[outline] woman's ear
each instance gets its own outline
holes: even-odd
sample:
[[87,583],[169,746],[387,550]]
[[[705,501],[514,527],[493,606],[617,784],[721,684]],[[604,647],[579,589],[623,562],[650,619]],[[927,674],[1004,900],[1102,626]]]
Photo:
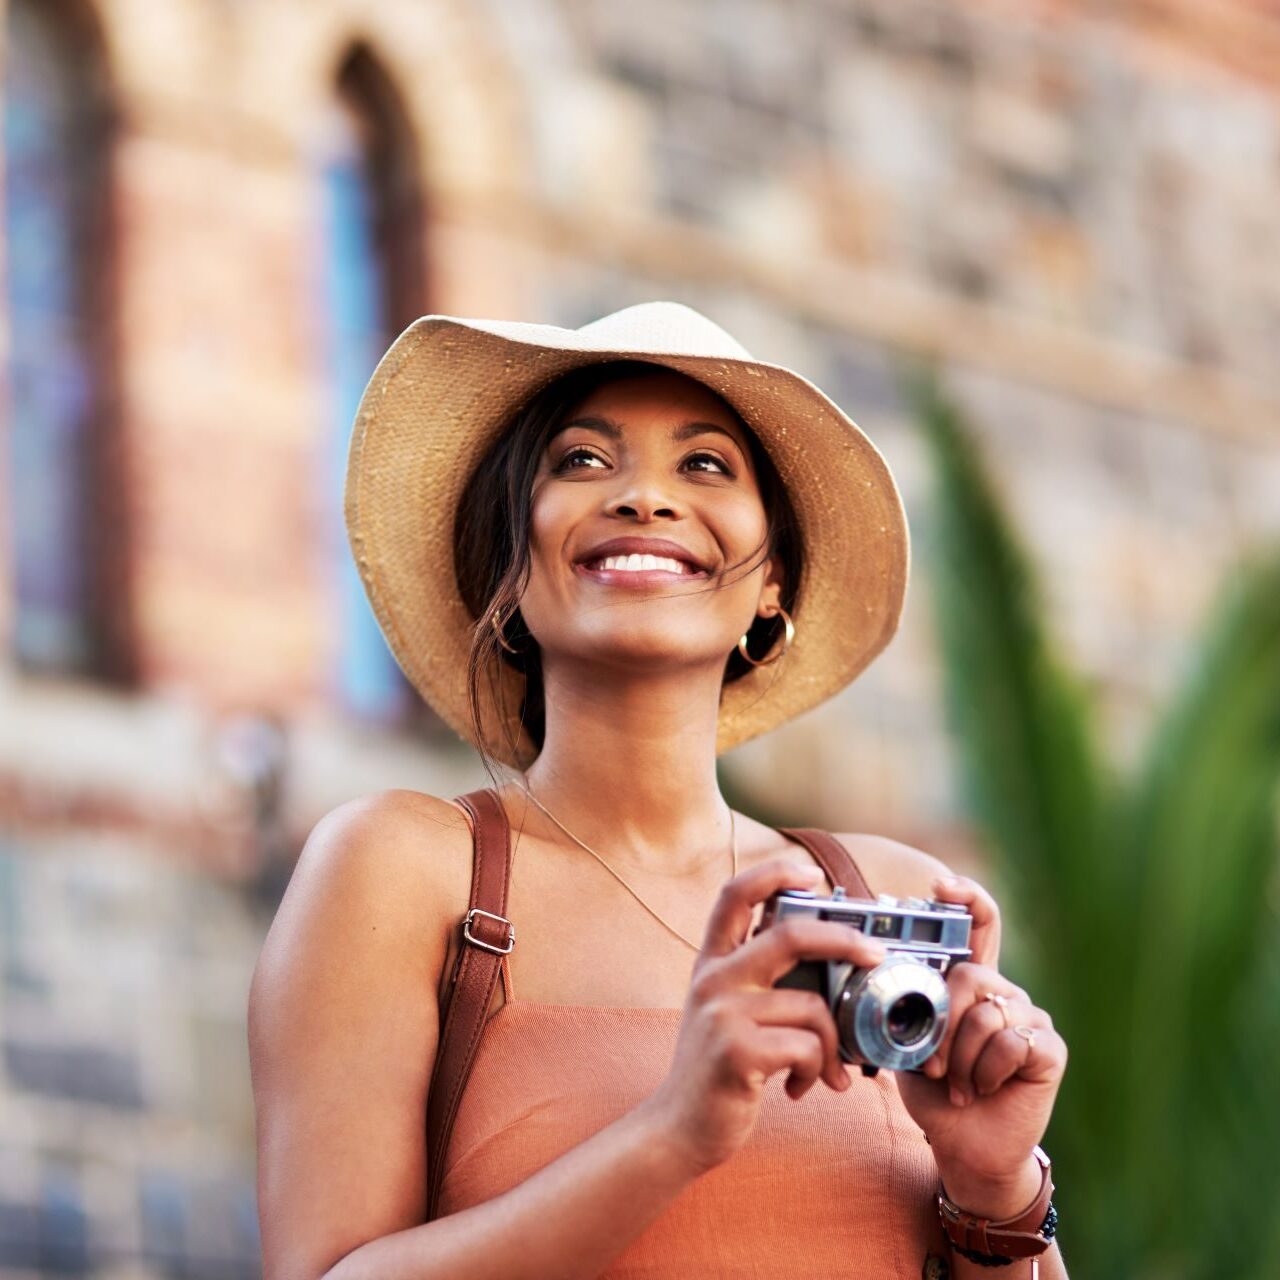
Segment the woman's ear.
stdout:
[[781,608],[781,592],[783,586],[780,563],[776,556],[770,556],[764,563],[764,576],[756,611],[757,617],[766,618],[776,616]]

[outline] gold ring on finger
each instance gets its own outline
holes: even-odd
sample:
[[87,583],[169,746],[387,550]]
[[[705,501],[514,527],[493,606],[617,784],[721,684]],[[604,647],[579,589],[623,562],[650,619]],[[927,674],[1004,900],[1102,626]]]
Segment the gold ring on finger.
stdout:
[[1004,1023],[1005,1029],[1010,1029],[1010,1021],[1007,1008],[1008,1004],[1007,997],[1001,994],[993,992],[988,992],[984,994],[984,999],[994,1004],[1000,1010]]
[[1036,1041],[1036,1034],[1033,1028],[1022,1024],[1011,1027],[1012,1031],[1026,1041],[1028,1045],[1029,1051],[1034,1049]]

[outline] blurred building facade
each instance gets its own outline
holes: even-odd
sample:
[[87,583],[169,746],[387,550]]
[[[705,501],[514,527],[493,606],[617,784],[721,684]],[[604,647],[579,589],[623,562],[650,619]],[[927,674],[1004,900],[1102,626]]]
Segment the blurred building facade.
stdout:
[[[1103,14],[1066,0],[650,0],[255,0],[5,0],[2,530],[0,534],[0,1274],[243,1275],[256,1273],[252,1119],[243,1008],[256,951],[299,843],[318,816],[345,798],[395,784],[451,794],[483,781],[475,759],[416,704],[383,647],[352,571],[340,521],[341,475],[353,406],[379,352],[407,320],[430,311],[576,325],[629,302],[665,296],[700,307],[763,358],[794,366],[849,410],[888,457],[918,536],[930,527],[923,448],[895,389],[897,359],[935,356],[966,407],[1043,573],[1055,631],[1097,691],[1115,756],[1132,753],[1187,649],[1220,574],[1249,543],[1280,532],[1280,16],[1271,0],[1150,0]],[[918,545],[904,626],[888,652],[843,696],[728,758],[726,774],[766,812],[846,829],[879,830],[964,860]]]

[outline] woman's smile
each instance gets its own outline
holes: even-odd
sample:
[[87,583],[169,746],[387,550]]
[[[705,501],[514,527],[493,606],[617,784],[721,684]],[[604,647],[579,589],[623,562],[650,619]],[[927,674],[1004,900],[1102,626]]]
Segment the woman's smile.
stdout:
[[708,571],[704,564],[683,546],[666,539],[631,536],[611,539],[595,547],[575,562],[574,569],[580,576],[604,586],[628,589],[643,589],[647,587],[665,587],[679,580],[706,580]]

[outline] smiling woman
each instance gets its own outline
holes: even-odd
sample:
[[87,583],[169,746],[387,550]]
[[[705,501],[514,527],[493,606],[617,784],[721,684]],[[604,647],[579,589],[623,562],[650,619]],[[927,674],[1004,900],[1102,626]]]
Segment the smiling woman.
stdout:
[[[1066,1059],[1048,1016],[998,972],[999,914],[989,895],[922,852],[877,836],[772,829],[732,810],[718,789],[716,755],[818,703],[851,681],[893,636],[905,594],[909,547],[900,498],[882,457],[852,421],[800,375],[753,358],[713,322],[678,304],[652,302],[576,329],[426,316],[397,339],[365,391],[353,438],[345,506],[355,559],[390,647],[419,692],[484,754],[497,785],[455,800],[389,790],[335,810],[311,834],[262,952],[250,997],[250,1049],[258,1114],[260,1207],[266,1280],[377,1277],[982,1276],[1061,1277],[1047,1158],[1038,1150]],[[790,980],[828,962],[848,976],[905,962],[859,926],[840,923],[811,894],[840,888],[850,897],[937,897],[936,914],[973,926],[968,945],[945,972],[950,1017],[920,1071],[849,1075],[856,1057],[841,1004]],[[807,910],[753,932],[759,909],[785,891]],[[884,1010],[887,1036],[915,1023]]]

